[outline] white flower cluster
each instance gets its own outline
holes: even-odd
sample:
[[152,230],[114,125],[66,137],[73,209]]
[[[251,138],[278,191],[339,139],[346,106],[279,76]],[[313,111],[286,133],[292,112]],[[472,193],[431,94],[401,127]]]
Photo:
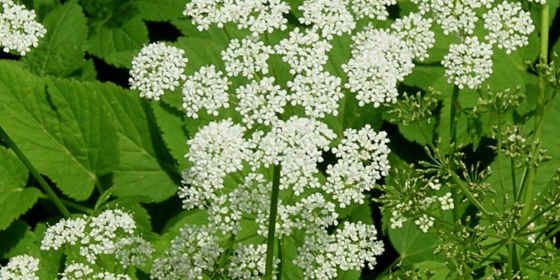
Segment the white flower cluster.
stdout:
[[396,86],[398,81],[402,81],[406,75],[410,74],[414,65],[412,62],[414,55],[410,50],[405,42],[396,35],[384,30],[375,29],[371,24],[352,37],[352,57],[342,68],[348,76],[348,83],[344,86],[356,95],[360,106],[372,103],[374,107],[378,107],[383,103],[390,102],[394,103],[397,99],[398,93]]
[[116,274],[106,271],[95,273],[93,269],[88,265],[76,262],[72,262],[71,264],[67,265],[64,271],[60,275],[62,280],[87,280],[91,279],[110,280],[132,280],[129,275],[123,274]]
[[267,60],[269,59],[270,55],[274,53],[272,47],[266,45],[255,36],[250,36],[240,40],[235,38],[230,41],[228,48],[221,53],[225,66],[227,75],[234,76],[241,74],[246,77],[251,78],[257,73],[261,73],[265,75],[268,73],[268,65]]
[[26,9],[24,5],[15,4],[12,0],[1,0],[2,8],[3,11],[0,14],[0,45],[6,53],[12,50],[17,51],[22,57],[33,48],[31,47],[38,47],[39,38],[44,37],[47,31],[44,26],[36,21],[36,13],[32,10],[30,11]]
[[469,35],[474,32],[475,24],[478,20],[478,17],[475,11],[475,9],[482,7],[490,8],[494,0],[468,0],[464,1],[442,0],[431,0],[427,1],[421,1],[419,8],[422,14],[427,13],[431,11],[438,24],[440,24],[445,35],[454,34],[461,35]]
[[188,140],[187,144],[190,148],[188,153],[184,156],[194,165],[183,173],[183,179],[184,186],[180,188],[178,194],[183,200],[183,206],[185,209],[202,208],[206,207],[206,200],[215,198],[214,190],[219,190],[223,188],[223,181],[226,175],[243,169],[243,163],[250,160],[252,156],[251,149],[251,143],[244,139],[243,135],[246,129],[238,124],[234,124],[230,118],[219,122],[212,122],[198,131],[193,138]]
[[288,95],[288,99],[292,106],[302,105],[305,110],[305,115],[311,118],[323,118],[327,115],[338,116],[338,101],[344,97],[344,93],[340,89],[341,79],[325,71],[313,71],[304,75],[298,74],[293,80],[288,82],[287,85],[290,89],[292,94]]
[[297,8],[303,12],[303,17],[299,18],[299,23],[307,25],[313,25],[313,30],[316,31],[320,30],[321,35],[329,40],[333,39],[333,35],[349,34],[357,26],[354,18],[347,8],[349,0],[307,0]]
[[[255,153],[255,157],[266,167],[273,165],[281,165],[280,189],[291,189],[296,196],[302,193],[305,188],[318,188],[320,185],[318,178],[313,175],[318,172],[317,168],[317,164],[323,161],[321,150],[327,150],[331,141],[336,135],[326,124],[312,119],[302,118],[295,116],[286,121],[282,121],[263,137],[258,144],[258,149]],[[261,165],[257,163],[252,165],[256,167]]]
[[143,47],[138,55],[133,58],[129,81],[131,89],[138,89],[140,92],[140,97],[144,97],[150,99],[159,100],[160,96],[164,94],[164,90],[173,90],[180,85],[180,80],[185,80],[187,76],[183,74],[188,59],[184,57],[184,50],[172,46],[168,46],[164,43],[160,42],[156,42]]
[[507,54],[508,54],[520,47],[528,45],[528,36],[535,28],[530,13],[523,10],[520,3],[502,2],[494,8],[483,15],[484,21],[484,26],[490,33],[484,38],[491,44],[497,44],[498,48],[505,49]]
[[205,226],[192,226],[187,224],[180,230],[180,234],[171,242],[171,247],[167,250],[165,255],[155,260],[150,273],[152,279],[167,280],[185,279],[187,280],[202,279],[203,272],[212,272],[217,259],[224,250],[217,244],[218,238],[213,235],[213,231]]
[[374,0],[376,1],[368,0],[351,0],[351,5],[352,11],[356,14],[356,18],[361,19],[367,17],[373,19],[382,20],[386,20],[389,15],[386,6],[398,4],[396,0]]
[[[252,244],[246,245],[241,245],[235,250],[231,259],[231,263],[228,269],[228,276],[233,279],[256,280],[261,280],[265,272],[265,260],[267,248],[267,244],[260,244],[256,246]],[[276,259],[274,263],[274,270],[277,270],[277,265],[280,261]],[[276,279],[276,273],[274,273],[272,279]]]
[[77,280],[86,279],[90,277],[89,275],[93,273],[94,271],[91,267],[87,265],[82,263],[72,262],[71,264],[67,265],[63,272],[60,274],[61,278],[61,280]]
[[260,215],[260,213],[268,213],[270,206],[270,191],[272,184],[265,180],[263,174],[251,173],[244,177],[244,182],[228,194],[216,198],[212,204],[208,208],[208,217],[210,226],[225,235],[227,233],[237,234],[241,229],[240,221],[243,215]]
[[438,199],[441,204],[441,209],[444,210],[450,210],[454,209],[454,202],[452,196],[453,195],[449,192],[442,197],[439,197]]
[[387,145],[389,142],[386,132],[376,133],[368,124],[358,131],[354,129],[348,129],[344,131],[344,138],[338,146],[332,149],[338,160],[335,165],[329,165],[326,172],[329,176],[324,188],[327,193],[332,193],[334,199],[338,200],[339,205],[342,209],[353,202],[363,204],[364,196],[363,192],[372,189],[376,182],[384,176],[387,176],[390,168],[388,157],[390,150]]
[[214,65],[200,67],[199,71],[189,76],[183,86],[182,92],[183,96],[183,107],[186,111],[186,116],[194,119],[198,119],[198,111],[202,108],[206,109],[207,113],[216,116],[218,115],[218,109],[223,108],[229,108],[228,81],[221,71],[217,71]]
[[354,270],[361,270],[366,261],[371,270],[377,262],[376,256],[381,255],[384,250],[383,242],[376,239],[377,232],[374,226],[361,223],[363,222],[353,223],[345,222],[342,229],[337,229],[334,235],[330,235],[325,231],[318,232],[317,234],[306,236],[303,247],[298,248],[298,255],[294,261],[294,264],[303,269],[303,276],[305,280],[310,279],[324,280],[336,278],[338,275],[338,268],[343,271]]
[[435,42],[435,36],[434,32],[430,30],[432,26],[432,19],[422,17],[422,15],[418,13],[412,13],[402,18],[397,18],[391,26],[393,33],[406,43],[411,53],[413,53],[414,57],[421,61],[428,57],[427,51],[432,48]]
[[40,280],[36,273],[39,269],[39,260],[31,256],[27,255],[20,255],[11,258],[5,267],[0,266],[0,280]]
[[271,33],[276,29],[285,30],[287,27],[287,20],[283,15],[289,13],[290,7],[287,3],[280,0],[246,0],[242,1],[234,1],[238,6],[244,10],[241,16],[237,18],[238,22],[238,29],[248,29],[255,35],[261,34],[266,32]]
[[451,44],[449,53],[445,55],[442,61],[442,65],[446,68],[445,73],[449,83],[455,84],[458,88],[462,89],[466,86],[471,89],[475,89],[479,87],[483,81],[487,79],[492,72],[493,63],[491,57],[493,53],[492,50],[492,45],[483,42],[479,42],[478,37],[467,37],[463,43],[459,44]]
[[252,80],[248,85],[240,86],[236,89],[236,95],[239,101],[238,105],[236,109],[243,117],[242,121],[248,128],[252,128],[255,123],[259,124],[263,124],[267,126],[275,125],[278,121],[278,116],[284,112],[284,107],[287,102],[287,91],[282,89],[279,85],[274,85],[275,79],[274,77],[264,77],[259,81]]
[[249,29],[255,36],[265,32],[272,33],[275,29],[286,30],[287,19],[283,15],[288,13],[290,8],[288,4],[279,0],[194,0],[186,4],[183,14],[192,18],[192,23],[196,25],[199,31],[205,30],[209,29],[210,25],[215,23],[219,28],[223,28],[227,22],[237,23],[239,29]]
[[274,48],[277,54],[282,55],[282,60],[289,64],[291,74],[300,74],[306,72],[313,72],[322,71],[328,59],[327,53],[332,49],[332,45],[325,39],[321,39],[318,33],[310,29],[301,32],[298,26],[294,30],[290,31],[288,38],[282,39]]
[[429,215],[424,214],[424,215],[416,220],[415,223],[420,229],[422,232],[427,233],[429,229],[433,226],[435,219],[432,217],[427,216]]
[[56,224],[48,228],[42,241],[41,246],[42,250],[58,249],[65,244],[74,245],[79,245],[79,254],[86,259],[89,263],[94,264],[100,255],[114,255],[124,268],[131,266],[142,265],[147,258],[152,254],[153,250],[150,244],[138,236],[135,236],[136,223],[130,214],[119,209],[109,210],[104,211],[97,216],[91,218],[88,222],[87,218],[63,219]]

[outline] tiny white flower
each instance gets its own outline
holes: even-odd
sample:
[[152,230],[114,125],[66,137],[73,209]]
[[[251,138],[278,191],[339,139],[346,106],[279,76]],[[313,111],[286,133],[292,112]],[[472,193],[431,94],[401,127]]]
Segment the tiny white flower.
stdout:
[[442,210],[450,210],[454,209],[454,202],[452,196],[453,195],[449,192],[447,193],[443,197],[439,197],[438,200],[440,201]]
[[424,215],[416,220],[415,223],[421,230],[422,232],[427,233],[429,229],[433,226],[435,219],[424,214]]
[[441,184],[439,180],[439,179],[435,178],[437,179],[431,180],[429,181],[428,184],[430,188],[437,191],[438,190],[441,188]]

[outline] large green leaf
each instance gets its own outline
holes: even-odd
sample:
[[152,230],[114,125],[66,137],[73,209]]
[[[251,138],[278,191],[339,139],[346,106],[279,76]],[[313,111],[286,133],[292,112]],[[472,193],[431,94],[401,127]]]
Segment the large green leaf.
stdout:
[[40,195],[40,191],[35,188],[25,188],[26,182],[28,178],[28,173],[26,168],[16,156],[10,151],[0,147],[0,214],[0,230],[6,229],[12,221],[16,219],[34,205]]
[[174,194],[180,181],[180,175],[170,154],[162,139],[150,107],[146,100],[139,98],[136,92],[126,90],[111,84],[101,84],[87,83],[85,89],[100,91],[105,100],[105,106],[117,126],[121,149],[119,153],[120,159],[119,165],[113,171],[113,182],[116,187],[113,194],[117,196],[135,196],[140,195],[149,197],[156,201],[163,201]]
[[162,133],[162,136],[171,153],[177,162],[181,170],[185,169],[189,166],[188,161],[185,157],[185,154],[188,150],[186,143],[186,139],[188,138],[188,133],[184,127],[184,123],[186,118],[185,113],[163,102],[152,103],[153,110],[159,127]]
[[53,79],[41,79],[9,62],[1,62],[0,67],[0,123],[39,171],[50,177],[65,194],[78,200],[87,199],[91,194],[98,175],[106,174],[118,163],[117,153],[118,141],[115,128],[102,106],[98,88],[84,89],[79,82],[72,82]]
[[43,24],[48,31],[44,39],[40,41],[39,46],[25,57],[24,62],[34,72],[42,76],[47,75],[52,75],[60,77],[67,77],[79,74],[85,62],[84,57],[84,52],[88,29],[87,30],[86,19],[81,8],[76,1],[69,1],[62,5],[56,8],[46,15]]
[[96,56],[117,67],[126,68],[130,68],[133,57],[137,54],[144,44],[149,43],[148,35],[148,31],[143,21],[138,17],[134,17],[125,21],[118,25],[112,22],[94,22],[91,27],[92,32],[88,41],[88,52]]
[[400,258],[405,266],[406,265],[420,261],[431,260],[435,259],[433,252],[438,244],[438,235],[432,232],[424,233],[419,230],[410,220],[409,222],[404,223],[402,228],[389,229],[389,238],[396,251],[400,254]]

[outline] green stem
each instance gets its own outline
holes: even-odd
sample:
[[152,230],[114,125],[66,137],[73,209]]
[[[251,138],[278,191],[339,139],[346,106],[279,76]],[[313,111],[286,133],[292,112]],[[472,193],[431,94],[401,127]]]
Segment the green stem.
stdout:
[[[60,199],[63,204],[69,208],[71,208],[84,213],[88,215],[92,215],[96,212],[93,209],[86,207],[74,202],[68,200],[62,199]],[[52,201],[51,198],[43,193],[42,192],[39,196],[39,198],[40,198]]]
[[278,254],[279,260],[281,260],[278,268],[276,280],[280,280],[282,279],[283,261],[282,263],[283,257],[282,247],[283,239],[284,239],[282,236],[282,239],[278,239]]
[[515,163],[513,159],[511,159],[510,162],[511,166],[510,167],[511,176],[513,192],[513,198],[516,202],[517,200],[518,194],[516,177],[515,168]]
[[269,223],[269,227],[267,239],[267,250],[266,259],[265,274],[263,279],[267,280],[272,279],[273,263],[274,251],[274,247],[276,220],[279,197],[280,173],[281,166],[276,164],[273,168],[273,182],[271,198],[270,212]]
[[392,271],[396,265],[398,265],[402,260],[402,256],[400,256],[397,258],[388,266],[386,268],[377,278],[378,279],[382,279]]
[[[451,171],[450,171],[452,177],[457,185],[458,185],[462,192],[472,204],[478,208],[478,210],[485,214],[487,217],[491,216],[490,214],[484,207],[474,196],[472,193],[464,183],[455,172]],[[460,204],[455,204],[458,205]]]
[[[540,148],[540,142],[542,131],[542,122],[544,114],[546,84],[546,80],[542,73],[539,73],[539,89],[537,99],[537,104],[535,114],[535,122],[532,157],[528,167],[528,174],[526,183],[522,191],[523,193],[523,198],[524,206],[522,210],[522,215],[524,221],[527,217],[531,208],[531,203],[536,175],[536,163]],[[540,63],[548,64],[549,27],[549,15],[550,11],[549,4],[545,2],[542,6],[541,14]]]
[[[450,163],[449,169],[452,171],[454,168],[453,166],[455,150],[457,146],[456,144],[457,132],[457,114],[459,106],[459,94],[460,90],[458,86],[454,85],[452,95],[450,113],[450,138],[448,154],[449,155]],[[459,194],[455,188],[451,189],[453,200],[455,205],[460,205],[460,198]],[[453,218],[456,222],[460,217],[460,211],[459,207],[454,207],[453,212]]]
[[[503,194],[506,194],[504,180],[503,181],[502,163],[501,159],[502,153],[502,138],[501,117],[501,112],[497,112],[497,120],[498,124],[497,125],[498,129],[497,134],[497,154],[498,172],[500,184],[502,191]],[[515,198],[515,192],[513,197]]]
[[37,170],[31,163],[23,153],[3,129],[0,125],[0,136],[4,141],[14,152],[17,156],[27,168],[32,175],[37,181],[47,195],[48,195],[55,205],[65,218],[70,218],[70,213],[52,189]]
[[[453,89],[450,112],[450,144],[456,142],[457,126],[457,119],[456,121],[458,109],[460,107],[458,98],[459,96],[460,89],[455,85]],[[455,149],[456,145],[454,145],[452,149],[453,150],[448,153],[452,155]]]

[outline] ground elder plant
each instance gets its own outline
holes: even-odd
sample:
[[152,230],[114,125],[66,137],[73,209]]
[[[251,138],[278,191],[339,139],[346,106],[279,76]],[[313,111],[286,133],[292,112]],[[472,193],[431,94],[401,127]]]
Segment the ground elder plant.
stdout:
[[559,87],[557,19],[558,1],[344,0],[142,0],[0,1],[0,45],[3,51],[0,63],[0,233],[0,280],[57,279],[161,279],[558,279],[559,275],[560,156],[556,92]]

